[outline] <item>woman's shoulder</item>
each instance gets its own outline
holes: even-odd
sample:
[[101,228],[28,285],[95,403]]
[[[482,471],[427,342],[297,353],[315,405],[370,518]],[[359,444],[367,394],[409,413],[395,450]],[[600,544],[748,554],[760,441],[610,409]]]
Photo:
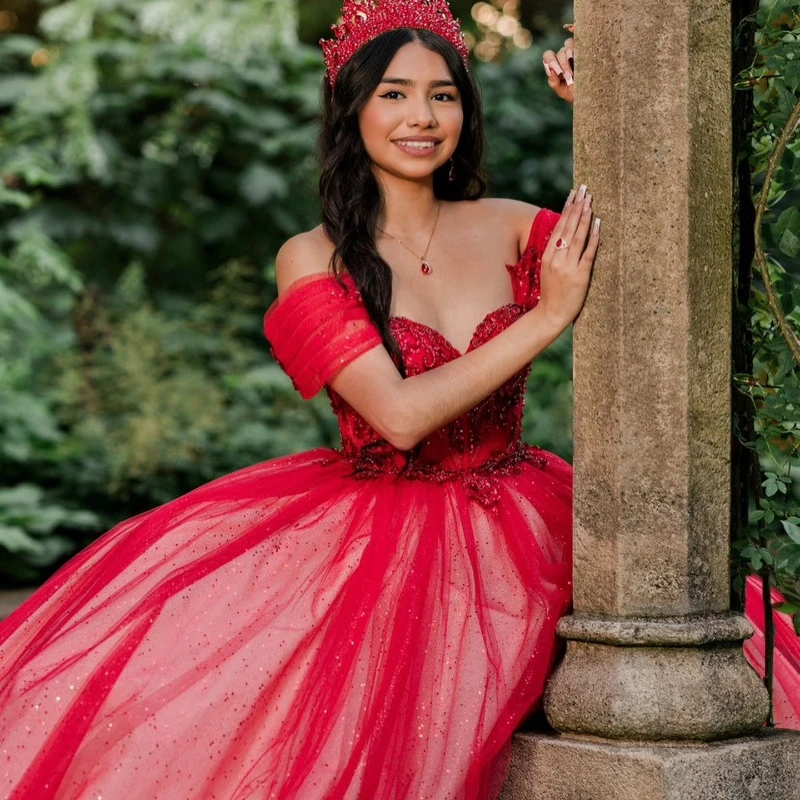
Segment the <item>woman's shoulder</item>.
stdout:
[[329,274],[329,267],[334,248],[333,244],[324,232],[321,225],[313,229],[297,234],[285,242],[279,251],[276,260],[276,280],[279,295],[290,285],[299,279],[315,275],[324,275]]
[[529,240],[533,222],[542,209],[537,205],[509,198],[482,198],[478,200],[468,202],[471,207],[468,212],[491,230],[507,232],[510,237],[514,237],[519,243],[520,253],[524,250]]
[[538,205],[510,198],[485,197],[476,200],[468,201],[461,201],[457,203],[468,212],[484,218],[488,216],[497,221],[504,221],[512,224],[516,221],[525,220],[531,221],[541,209]]

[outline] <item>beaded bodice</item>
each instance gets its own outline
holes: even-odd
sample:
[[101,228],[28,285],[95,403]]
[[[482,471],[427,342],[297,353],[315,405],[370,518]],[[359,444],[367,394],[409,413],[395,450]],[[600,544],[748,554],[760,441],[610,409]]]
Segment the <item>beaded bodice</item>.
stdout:
[[[342,397],[328,387],[331,405],[339,421],[343,453],[359,472],[388,472],[423,473],[434,478],[437,471],[453,472],[497,465],[520,456],[522,423],[526,384],[530,366],[519,372],[483,401],[461,417],[430,435],[411,452],[399,451],[377,433]],[[395,317],[390,320],[391,329],[403,355],[407,375],[411,377],[443,365],[462,355],[441,333],[421,323],[402,317]],[[525,313],[523,305],[511,303],[489,313],[476,328],[469,345],[468,352],[478,347],[503,330]]]
[[[337,278],[316,274],[297,279],[265,314],[265,332],[275,357],[303,397],[311,397],[325,386],[338,421],[343,442],[339,456],[350,462],[356,475],[367,476],[389,474],[440,481],[455,479],[469,487],[482,502],[492,502],[494,478],[517,470],[523,462],[543,466],[548,462],[538,449],[521,443],[522,418],[526,383],[530,367],[521,370],[471,410],[421,441],[412,451],[400,451],[379,435],[330,385],[339,370],[369,349],[382,345],[381,337],[370,319],[354,281],[346,275]],[[475,330],[467,351],[476,349],[508,327],[539,302],[541,258],[559,215],[543,208],[532,223],[528,245],[516,265],[507,265],[513,291],[513,301],[488,313]],[[389,324],[401,351],[407,376],[414,376],[437,368],[464,355],[438,331],[406,317],[392,317]]]

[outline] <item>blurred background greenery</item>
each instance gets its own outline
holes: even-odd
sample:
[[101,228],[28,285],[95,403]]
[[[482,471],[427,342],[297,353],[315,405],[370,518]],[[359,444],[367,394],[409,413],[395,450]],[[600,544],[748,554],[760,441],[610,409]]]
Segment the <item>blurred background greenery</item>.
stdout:
[[[3,0],[0,17],[0,471],[0,584],[17,585],[38,581],[114,523],[242,466],[295,451],[339,443],[336,425],[324,396],[302,403],[268,353],[261,331],[261,316],[274,297],[274,257],[285,238],[319,223],[314,150],[324,66],[316,42],[336,19],[340,0],[39,0]],[[488,3],[452,3],[466,27],[485,99],[491,193],[559,209],[572,183],[571,109],[551,95],[540,64],[543,49],[560,46],[572,6],[561,0],[494,0]],[[524,425],[526,440],[571,457],[571,343],[567,334],[534,364]]]

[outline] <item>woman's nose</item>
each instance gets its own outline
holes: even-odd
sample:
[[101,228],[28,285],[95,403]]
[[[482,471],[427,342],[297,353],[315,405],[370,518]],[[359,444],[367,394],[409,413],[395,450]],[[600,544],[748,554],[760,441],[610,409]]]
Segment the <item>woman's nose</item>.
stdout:
[[409,107],[409,116],[408,121],[409,125],[424,127],[432,127],[436,125],[436,119],[429,101],[425,98],[412,102]]

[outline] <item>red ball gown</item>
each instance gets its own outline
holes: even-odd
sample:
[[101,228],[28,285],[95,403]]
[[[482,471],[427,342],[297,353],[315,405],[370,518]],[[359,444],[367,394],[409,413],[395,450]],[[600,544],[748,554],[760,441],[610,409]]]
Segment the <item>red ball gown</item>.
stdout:
[[[65,565],[0,627],[0,797],[28,800],[162,800],[482,800],[496,797],[505,775],[512,732],[538,704],[557,655],[556,622],[569,610],[571,598],[571,469],[563,459],[520,442],[527,368],[466,414],[432,435],[411,454],[391,447],[334,391],[327,389],[343,435],[341,450],[321,449],[268,461],[235,472],[115,527]],[[275,356],[304,398],[314,395],[346,364],[381,342],[351,281],[313,275],[296,281],[266,313],[265,330]],[[505,329],[538,302],[540,256],[559,215],[546,210],[537,214],[523,258],[509,269],[515,301],[488,314],[473,333],[470,351]],[[410,376],[438,367],[462,355],[441,333],[398,316],[390,321]]]

